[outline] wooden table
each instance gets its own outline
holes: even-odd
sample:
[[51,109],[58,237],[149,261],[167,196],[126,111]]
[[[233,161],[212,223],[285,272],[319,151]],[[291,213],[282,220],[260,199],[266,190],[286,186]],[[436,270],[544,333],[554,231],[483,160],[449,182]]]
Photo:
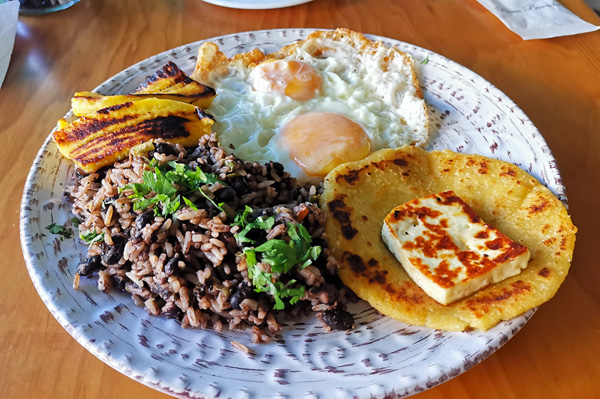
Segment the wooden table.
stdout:
[[[70,95],[79,90],[89,90],[117,72],[152,55],[183,44],[223,34],[260,29],[293,27],[346,28],[410,42],[441,54],[477,72],[511,97],[539,128],[556,157],[568,192],[570,211],[579,230],[572,270],[555,298],[541,308],[521,332],[487,360],[461,376],[421,394],[418,398],[600,398],[600,270],[598,263],[600,169],[600,32],[547,40],[522,41],[474,0],[405,1],[401,0],[320,0],[290,8],[256,11],[227,9],[194,0],[84,0],[70,9],[42,17],[21,17],[11,64],[0,94],[0,204],[1,210],[0,239],[0,398],[102,398],[123,397],[166,398],[163,394],[141,385],[107,366],[84,349],[57,323],[40,299],[29,278],[19,246],[19,206],[26,176],[37,152],[58,118],[68,111]],[[591,23],[600,24],[600,19],[580,0],[563,1],[574,12]]]

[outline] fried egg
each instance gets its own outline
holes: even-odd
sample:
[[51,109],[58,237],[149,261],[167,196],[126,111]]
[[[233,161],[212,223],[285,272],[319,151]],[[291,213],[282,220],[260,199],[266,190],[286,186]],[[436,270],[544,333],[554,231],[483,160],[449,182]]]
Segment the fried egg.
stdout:
[[395,48],[389,48],[378,42],[371,42],[359,33],[343,30],[312,33],[306,40],[295,43],[269,55],[256,50],[227,59],[212,42],[201,45],[196,69],[192,77],[216,89],[217,96],[208,110],[217,121],[213,126],[223,146],[232,150],[235,155],[245,160],[262,162],[275,161],[283,164],[288,172],[301,179],[321,179],[332,169],[339,164],[364,158],[371,152],[382,148],[424,144],[428,134],[428,117],[415,74],[411,57]]
[[287,96],[295,100],[304,101],[312,99],[321,88],[322,80],[320,73],[313,67],[308,64],[292,60],[276,60],[276,61],[264,63],[255,68],[250,74],[250,82],[254,90],[258,92],[278,94]]

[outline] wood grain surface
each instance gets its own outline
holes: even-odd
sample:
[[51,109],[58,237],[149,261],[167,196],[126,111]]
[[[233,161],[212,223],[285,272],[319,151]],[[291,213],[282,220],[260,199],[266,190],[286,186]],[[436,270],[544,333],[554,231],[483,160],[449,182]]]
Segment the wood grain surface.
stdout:
[[[21,252],[19,237],[19,206],[27,173],[39,148],[59,118],[69,110],[69,99],[75,91],[89,90],[117,72],[152,55],[183,44],[228,33],[271,28],[347,28],[409,42],[441,54],[469,68],[493,83],[517,103],[542,133],[557,160],[569,198],[570,211],[579,230],[572,270],[554,299],[542,306],[523,330],[486,361],[454,379],[417,396],[424,399],[445,398],[600,398],[600,277],[598,241],[600,179],[600,32],[545,40],[524,41],[505,28],[503,24],[474,0],[318,0],[290,8],[251,11],[223,8],[195,0],[83,0],[68,10],[40,17],[21,17],[9,70],[0,93],[0,212],[0,398],[166,398],[163,394],[146,387],[110,368],[85,350],[57,323],[40,299],[29,278]],[[582,18],[598,25],[600,20],[581,0],[570,0],[562,3]]]

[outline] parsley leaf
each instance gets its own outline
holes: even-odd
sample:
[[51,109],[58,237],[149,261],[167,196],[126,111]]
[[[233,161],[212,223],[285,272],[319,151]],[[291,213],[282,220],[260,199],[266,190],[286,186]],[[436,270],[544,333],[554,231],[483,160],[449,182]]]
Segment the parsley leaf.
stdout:
[[73,230],[62,225],[59,225],[54,223],[47,226],[46,225],[46,229],[50,231],[53,234],[62,236],[61,237],[61,242],[64,238],[68,239],[72,237],[73,235]]
[[[154,167],[154,171],[143,171],[142,176],[143,183],[130,183],[121,188],[120,192],[128,189],[134,192],[128,197],[134,200],[134,210],[143,210],[153,206],[156,215],[166,217],[175,214],[182,204],[182,198],[184,203],[194,210],[198,210],[195,204],[185,196],[178,193],[191,194],[198,192],[217,209],[224,211],[222,204],[218,204],[201,189],[202,185],[218,183],[226,185],[213,174],[205,173],[198,167],[194,170],[184,164],[173,161],[168,162],[166,166],[159,166],[154,158],[149,165]],[[165,171],[166,167],[171,169]]]
[[292,247],[283,240],[275,239],[271,239],[254,249],[256,250],[254,251],[262,253],[262,262],[268,263],[271,267],[272,271],[278,273],[287,273],[297,262],[297,257],[293,247]]
[[305,292],[303,286],[294,287],[296,280],[293,279],[284,284],[284,283],[276,280],[272,273],[268,273],[263,271],[257,266],[256,255],[253,249],[245,249],[246,258],[248,267],[248,275],[252,282],[256,292],[266,292],[270,294],[275,301],[274,309],[281,310],[285,308],[284,298],[290,298],[289,303],[293,305],[303,297]]
[[[244,223],[245,223],[244,229],[240,232],[234,235],[238,243],[249,243],[254,244],[256,241],[245,236],[253,229],[267,230],[273,227],[275,221],[274,217],[268,217],[260,216],[256,218],[253,222],[247,222],[248,215],[241,217],[245,219]],[[249,207],[247,207],[244,213],[245,215]],[[252,211],[251,207],[249,211]]]
[[[267,292],[274,298],[275,302],[274,308],[279,310],[285,307],[284,299],[289,298],[289,303],[294,304],[304,296],[304,287],[296,285],[296,280],[292,279],[286,283],[280,282],[280,277],[291,271],[294,267],[303,268],[309,265],[318,258],[322,250],[321,246],[313,246],[311,236],[303,225],[287,223],[287,233],[290,238],[289,242],[282,239],[272,239],[267,241],[255,248],[244,248],[248,270],[248,275],[257,292]],[[260,216],[252,222],[248,222],[248,218],[251,211],[248,206],[244,212],[236,217],[234,223],[245,228],[235,236],[238,243],[254,241],[245,236],[253,229],[267,230],[272,228],[275,222],[274,217],[265,218]],[[271,268],[270,272],[265,272],[258,267],[259,262],[269,264]]]
[[223,181],[219,180],[216,175],[205,173],[198,167],[194,170],[183,164],[172,161],[166,163],[173,169],[165,173],[166,177],[171,181],[176,184],[183,187],[191,192],[197,191],[211,203],[216,208],[223,212],[224,210],[220,204],[215,203],[213,199],[208,196],[202,189],[201,186],[208,184],[221,183],[222,185],[226,185]]
[[429,60],[428,56],[426,56],[421,62],[422,65],[424,65],[428,64]]
[[302,269],[310,264],[317,259],[321,252],[321,246],[310,246],[312,240],[306,228],[301,224],[296,225],[288,224],[288,234],[292,240],[290,246],[294,249],[296,256],[296,261]]
[[[163,211],[161,215],[165,217],[171,214],[175,214],[179,208],[181,204],[181,198],[178,194],[173,200],[171,197],[164,194],[161,194],[157,196],[162,206]],[[157,208],[155,208],[155,214],[157,214]]]
[[194,203],[186,197],[184,196],[180,197],[183,199],[185,204],[191,208],[192,210],[197,211],[198,209]]
[[308,266],[317,259],[321,251],[321,246],[311,246],[311,238],[304,226],[300,224],[297,225],[289,223],[287,225],[289,235],[291,239],[289,243],[283,240],[275,239],[267,241],[254,250],[262,253],[262,261],[271,265],[274,272],[283,273],[287,273],[296,265],[301,268]]
[[280,282],[276,283],[277,286],[278,284],[279,294],[280,297],[290,297],[290,304],[292,305],[298,302],[304,295],[305,291],[303,285],[295,288],[292,286],[297,280],[291,280],[284,285]]
[[154,191],[158,195],[163,195],[169,197],[173,196],[177,193],[177,189],[173,186],[172,181],[162,174],[160,168],[156,167],[154,173],[147,171],[143,171],[142,178],[149,191]]
[[173,170],[166,172],[166,176],[172,181],[178,184],[183,185],[190,189],[198,189],[201,185],[219,183],[226,185],[223,181],[219,180],[215,174],[204,173],[198,166],[195,170],[190,168],[184,164],[178,163],[174,161],[171,161],[167,163]]
[[80,238],[91,246],[92,244],[100,242],[104,240],[104,233],[98,233],[94,230],[85,233],[84,232],[80,232],[79,236],[81,237]]
[[244,228],[249,222],[248,218],[252,215],[253,210],[250,206],[246,205],[244,210],[242,214],[237,214],[232,225],[236,225],[241,227]]

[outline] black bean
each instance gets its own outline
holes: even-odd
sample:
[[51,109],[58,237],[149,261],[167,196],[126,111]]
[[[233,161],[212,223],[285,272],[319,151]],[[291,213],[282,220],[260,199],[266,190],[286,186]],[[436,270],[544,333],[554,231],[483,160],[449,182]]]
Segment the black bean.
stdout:
[[166,143],[155,143],[154,146],[155,147],[155,151],[159,153],[167,156],[170,155],[178,155],[178,153],[173,147]]
[[246,247],[250,245],[255,245],[251,243],[253,242],[262,242],[266,240],[266,231],[261,229],[253,228],[246,233],[245,237],[252,241],[248,242],[240,243],[241,247]]
[[163,269],[166,276],[169,277],[178,274],[180,270],[179,269],[178,263],[180,259],[180,258],[179,254],[177,254],[167,262]]
[[226,186],[214,192],[216,202],[220,203],[221,202],[230,202],[234,200],[235,198],[236,192],[234,188],[227,186]]
[[321,317],[322,322],[334,330],[349,330],[355,327],[355,323],[353,317],[349,312],[343,310],[338,308],[334,308],[334,309],[322,312]]
[[145,226],[153,221],[154,221],[154,212],[152,211],[147,211],[137,216],[135,220],[135,224],[136,228],[138,231],[142,230]]
[[234,235],[229,232],[225,232],[220,234],[220,240],[224,242],[227,250],[228,254],[234,254],[238,252],[240,248],[239,247],[234,236]]
[[159,296],[162,300],[166,301],[168,300],[172,293],[161,284],[159,284],[152,282],[153,283],[148,283],[148,286],[151,292],[159,295]]
[[81,276],[89,276],[93,273],[103,269],[106,267],[101,263],[101,258],[98,254],[82,261],[78,266],[77,273]]
[[232,309],[240,310],[241,309],[240,305],[243,300],[250,297],[253,293],[250,285],[246,283],[242,283],[238,288],[233,294],[230,299],[230,304]]
[[183,314],[183,313],[180,308],[176,306],[174,302],[168,302],[162,307],[161,312],[166,318],[173,319],[180,319]]
[[249,191],[249,185],[247,180],[243,177],[236,177],[231,184],[231,187],[234,189],[238,196],[245,194]]
[[108,265],[116,264],[122,258],[126,241],[124,237],[119,235],[111,236],[114,245],[108,245],[105,243],[102,244],[103,253],[102,256],[102,260]]
[[110,276],[110,279],[114,287],[122,291],[125,291],[126,278],[116,274]]
[[284,167],[281,163],[277,162],[270,162],[267,166],[267,168],[269,172],[273,169],[279,174],[282,174],[284,171]]

